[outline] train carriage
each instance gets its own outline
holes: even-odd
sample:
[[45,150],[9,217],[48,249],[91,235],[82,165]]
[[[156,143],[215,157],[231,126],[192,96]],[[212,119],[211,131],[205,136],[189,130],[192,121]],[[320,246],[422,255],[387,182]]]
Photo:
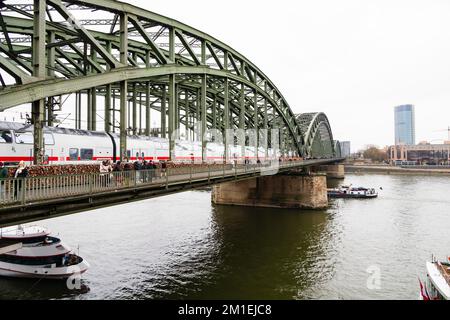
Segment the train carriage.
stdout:
[[[119,160],[120,136],[114,133],[55,127],[44,127],[45,164],[85,164],[109,159],[115,161]],[[0,160],[8,165],[17,164],[21,159],[32,165],[33,159],[33,125],[0,121]],[[143,136],[127,136],[127,156],[130,161],[141,160],[163,161],[170,159],[169,148],[169,140],[163,138]],[[202,143],[198,141],[191,142],[175,140],[175,162],[202,162]],[[230,161],[242,162],[246,159],[254,163],[258,159],[265,160],[265,148],[259,147],[256,154],[255,147],[249,146],[245,147],[230,145],[228,149]],[[220,162],[224,160],[225,149],[223,144],[211,142],[207,143],[206,156],[208,162]],[[275,157],[269,148],[269,158]]]

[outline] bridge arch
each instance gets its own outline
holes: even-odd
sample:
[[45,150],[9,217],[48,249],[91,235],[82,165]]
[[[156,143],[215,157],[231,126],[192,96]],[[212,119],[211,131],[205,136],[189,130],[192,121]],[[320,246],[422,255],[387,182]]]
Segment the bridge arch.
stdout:
[[335,154],[335,149],[331,127],[327,117],[323,112],[319,112],[317,113],[304,113],[297,116],[297,119],[301,126],[305,141],[304,148],[304,153],[306,157],[316,158],[317,157],[333,157]]
[[[33,103],[32,120],[37,139],[33,150],[38,163],[43,149],[42,128],[44,124],[52,125],[56,106],[62,103],[63,96],[76,95],[75,108],[81,118],[82,96],[86,97],[87,129],[96,130],[98,96],[105,100],[104,127],[107,132],[119,130],[121,138],[121,156],[126,148],[126,135],[139,133],[150,135],[152,130],[149,115],[153,109],[160,112],[160,127],[159,136],[170,139],[171,150],[175,143],[171,133],[184,126],[189,137],[193,133],[196,121],[201,122],[201,136],[209,129],[280,129],[282,153],[309,156],[316,153],[322,156],[332,156],[328,142],[332,136],[328,121],[323,120],[323,114],[313,121],[311,130],[304,130],[284,97],[271,80],[251,61],[229,46],[205,33],[179,22],[132,5],[112,0],[40,0],[34,0],[27,4],[15,5],[6,4],[0,11],[4,23],[0,27],[4,37],[0,39],[0,74],[1,78],[0,101],[0,111],[19,105]],[[144,108],[146,116],[145,132],[137,120],[138,108]],[[115,118],[114,103],[119,100],[119,120]],[[127,119],[127,105],[131,103],[132,115]],[[99,18],[95,19],[86,14],[94,10]],[[75,125],[82,126],[79,118]]]
[[336,140],[334,142],[335,157],[337,158],[341,158],[342,157],[342,153],[340,141]]

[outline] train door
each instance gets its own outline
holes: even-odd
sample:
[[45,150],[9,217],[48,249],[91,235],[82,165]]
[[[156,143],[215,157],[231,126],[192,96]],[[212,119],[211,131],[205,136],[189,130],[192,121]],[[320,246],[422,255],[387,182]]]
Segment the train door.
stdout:
[[148,159],[149,160],[155,160],[157,159],[156,152],[156,144],[158,143],[154,143],[153,141],[149,143],[148,154],[146,154],[146,156]]
[[8,164],[14,160],[17,156],[17,150],[14,143],[13,138],[13,133],[9,130],[0,130],[0,161],[4,162]]
[[162,142],[157,144],[158,146],[156,150],[157,160],[159,161],[163,160],[167,160],[170,158],[169,149],[169,145],[168,141],[164,141]]
[[52,133],[48,132],[44,132],[44,163],[46,164],[50,164],[55,161],[59,161],[57,157],[55,157],[54,152],[55,142]]
[[47,149],[46,147],[44,155],[44,164],[50,164],[56,160],[53,153],[54,150],[52,149]]
[[129,159],[135,161],[140,159],[141,157],[141,149],[137,148],[136,149],[132,149],[131,159]]
[[14,147],[15,157],[13,162],[18,162],[24,160],[27,164],[32,165],[33,161],[33,143],[34,141],[32,132],[26,132],[14,131],[15,146]]

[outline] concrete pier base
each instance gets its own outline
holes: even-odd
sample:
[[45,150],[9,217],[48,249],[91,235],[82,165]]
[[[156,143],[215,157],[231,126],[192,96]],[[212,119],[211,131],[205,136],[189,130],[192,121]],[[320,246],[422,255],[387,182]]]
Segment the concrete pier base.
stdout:
[[343,164],[338,164],[336,165],[328,165],[320,166],[315,170],[313,171],[325,173],[328,179],[344,179],[345,177],[345,168]]
[[233,205],[263,207],[290,208],[321,209],[328,207],[326,175],[322,174],[317,174],[303,175],[299,173],[296,174],[291,174],[268,176],[241,181],[218,184],[213,187],[212,200],[214,204]]

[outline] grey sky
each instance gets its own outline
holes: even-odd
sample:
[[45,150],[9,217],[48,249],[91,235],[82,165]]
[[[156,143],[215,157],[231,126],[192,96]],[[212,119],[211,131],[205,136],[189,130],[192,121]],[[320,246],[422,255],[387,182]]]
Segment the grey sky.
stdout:
[[352,149],[356,150],[366,144],[389,145],[394,143],[393,106],[410,103],[416,105],[416,141],[448,138],[445,130],[450,124],[450,0],[381,0],[371,1],[353,0],[275,1],[263,0],[253,1],[231,0],[224,2],[200,0],[183,1],[179,0],[132,0],[127,2],[181,21],[209,34],[228,44],[254,62],[279,88],[295,112],[324,111],[329,117],[336,140],[352,140]]

